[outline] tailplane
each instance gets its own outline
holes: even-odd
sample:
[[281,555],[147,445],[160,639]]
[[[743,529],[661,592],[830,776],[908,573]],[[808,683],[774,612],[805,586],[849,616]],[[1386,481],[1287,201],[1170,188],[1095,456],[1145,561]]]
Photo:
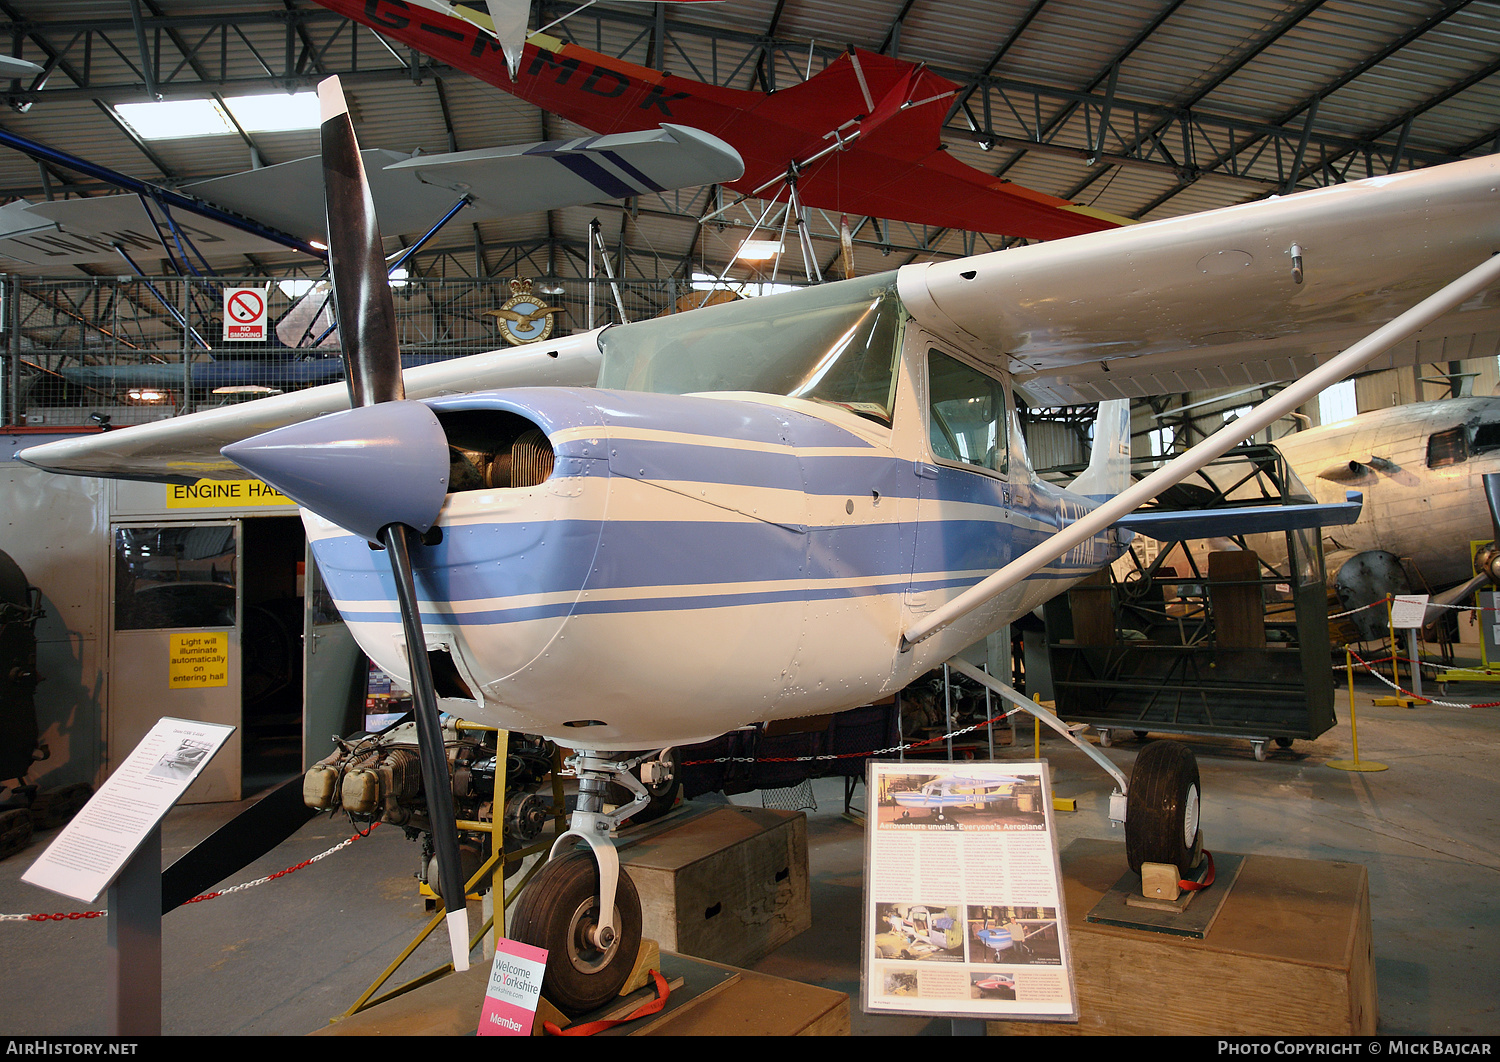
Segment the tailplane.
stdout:
[[1101,502],[1124,491],[1130,483],[1130,413],[1128,400],[1111,400],[1099,403],[1094,432],[1092,453],[1088,467],[1068,487],[1069,491]]

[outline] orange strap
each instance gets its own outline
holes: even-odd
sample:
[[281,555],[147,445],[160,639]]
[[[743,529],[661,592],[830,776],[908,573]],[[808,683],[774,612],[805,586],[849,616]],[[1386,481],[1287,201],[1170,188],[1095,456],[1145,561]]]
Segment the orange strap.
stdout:
[[626,1017],[608,1020],[602,1020],[569,1027],[563,1029],[551,1022],[544,1022],[544,1030],[548,1036],[585,1036],[592,1035],[609,1028],[660,1012],[664,1007],[670,995],[669,986],[660,972],[654,969],[650,971],[654,980],[658,994],[657,998],[647,1002]]
[[1200,883],[1184,879],[1179,881],[1179,888],[1186,891],[1199,891],[1207,888],[1213,884],[1215,879],[1215,872],[1213,858],[1210,851],[1205,850],[1203,854],[1207,857],[1208,865],[1204,880]]

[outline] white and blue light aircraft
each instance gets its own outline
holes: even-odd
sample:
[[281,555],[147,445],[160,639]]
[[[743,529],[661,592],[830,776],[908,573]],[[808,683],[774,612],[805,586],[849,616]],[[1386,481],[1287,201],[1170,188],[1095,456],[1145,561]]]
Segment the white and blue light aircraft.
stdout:
[[[526,349],[401,371],[376,229],[341,94],[325,90],[324,148],[333,268],[350,383],[25,450],[23,460],[64,473],[165,479],[257,474],[297,500],[326,583],[364,650],[415,694],[443,896],[460,895],[441,749],[438,709],[574,748],[580,805],[547,866],[519,901],[513,934],[551,951],[545,994],[569,1011],[587,1010],[614,995],[635,957],[640,903],[607,838],[669,769],[661,752],[747,723],[845,709],[894,691],[1118,556],[1132,527],[1166,538],[1352,520],[1357,504],[1215,512],[1210,533],[1130,516],[1135,507],[1355,369],[1376,364],[1406,336],[1494,329],[1500,242],[1500,159],[1494,156],[1185,217],[939,263],[567,337]],[[1143,481],[1129,483],[1129,397],[1292,379],[1297,382]],[[1079,743],[1118,779],[1111,816],[1149,834],[1150,861],[1186,865],[1197,831],[1197,770],[1173,760],[1170,777],[1129,780],[1087,743]],[[1018,387],[1036,404],[1101,402],[1090,467],[1065,491],[1033,476],[1014,414]],[[1002,682],[956,661],[954,666],[1022,708],[1030,704]],[[636,795],[613,813],[603,810],[611,782]],[[450,924],[457,968],[467,964],[463,926]]]
[[929,781],[917,789],[894,792],[890,797],[899,807],[935,810],[941,815],[942,809],[953,807],[965,807],[980,808],[1010,797],[1013,787],[1023,782],[1022,778],[1014,776],[999,776],[979,777],[951,775]]

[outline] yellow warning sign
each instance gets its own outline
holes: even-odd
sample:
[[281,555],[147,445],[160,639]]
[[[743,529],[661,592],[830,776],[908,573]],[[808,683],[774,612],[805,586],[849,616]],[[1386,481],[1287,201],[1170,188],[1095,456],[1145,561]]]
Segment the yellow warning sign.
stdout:
[[295,506],[294,501],[259,480],[238,480],[224,481],[203,479],[192,485],[172,484],[167,486],[166,505],[168,509],[190,509]]
[[170,635],[169,689],[220,687],[228,686],[228,632],[216,633],[176,634]]

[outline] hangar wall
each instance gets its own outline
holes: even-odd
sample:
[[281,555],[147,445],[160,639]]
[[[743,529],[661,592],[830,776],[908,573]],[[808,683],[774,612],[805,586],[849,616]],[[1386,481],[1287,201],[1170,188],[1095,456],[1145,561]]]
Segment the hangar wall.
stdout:
[[[82,781],[97,786],[133,744],[139,720],[171,715],[231,722],[242,730],[222,755],[223,778],[193,788],[189,800],[239,799],[240,741],[269,720],[245,718],[242,701],[265,703],[267,660],[257,660],[242,675],[239,654],[247,626],[261,636],[280,619],[282,638],[269,641],[282,649],[287,688],[279,691],[277,727],[300,733],[302,697],[300,563],[306,552],[295,507],[278,495],[248,497],[243,482],[225,496],[156,484],[53,475],[14,461],[16,451],[61,436],[12,428],[0,436],[0,544],[39,590],[44,614],[37,627],[37,670],[42,679],[35,693],[38,729],[51,754],[26,779],[48,788]],[[224,589],[235,608],[234,622],[223,626],[223,640],[232,646],[231,672],[212,690],[184,688],[169,681],[167,659],[149,660],[153,650],[171,646],[172,630],[191,633],[197,620],[122,625],[115,601],[116,534],[156,528],[177,532],[220,527],[245,547],[232,579],[215,589],[215,575],[189,572],[168,590]]]
[[37,626],[37,668],[42,678],[35,695],[41,740],[50,748],[50,759],[38,764],[28,779],[48,787],[84,782],[97,785],[102,778],[106,675],[108,669],[105,618],[108,578],[108,490],[99,479],[56,476],[13,461],[16,451],[55,437],[30,433],[0,435],[0,547],[23,569],[29,583],[41,589],[41,606],[45,614]]

